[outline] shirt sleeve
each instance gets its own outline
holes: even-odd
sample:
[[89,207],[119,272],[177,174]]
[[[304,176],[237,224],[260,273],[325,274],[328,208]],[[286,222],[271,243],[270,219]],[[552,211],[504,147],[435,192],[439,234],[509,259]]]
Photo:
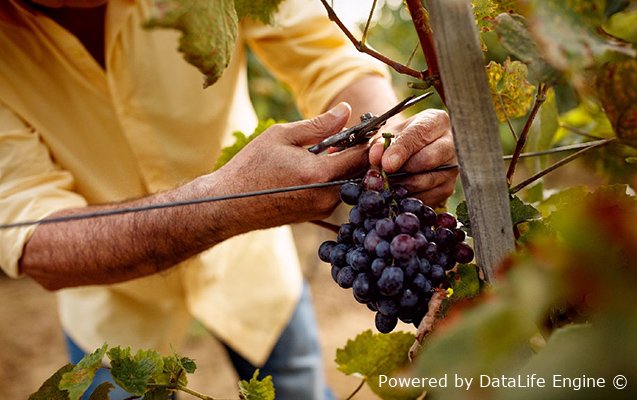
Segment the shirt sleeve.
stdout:
[[[22,120],[0,102],[0,223],[4,224],[30,220],[38,220],[62,209],[85,206],[86,202],[82,197],[72,191],[74,184],[73,178],[69,172],[63,170],[52,160],[48,150],[37,133]],[[0,266],[5,273],[11,277],[20,276],[19,261],[25,244],[37,226],[17,228],[0,229]]]
[[280,80],[290,86],[296,98],[299,110],[306,117],[314,116],[324,111],[335,96],[354,81],[366,75],[378,75],[389,79],[388,71],[385,65],[366,54],[359,53],[354,46],[334,23],[328,19],[322,6],[317,0],[287,0],[281,4],[272,26],[262,25],[248,19],[242,22],[247,43],[265,66]]

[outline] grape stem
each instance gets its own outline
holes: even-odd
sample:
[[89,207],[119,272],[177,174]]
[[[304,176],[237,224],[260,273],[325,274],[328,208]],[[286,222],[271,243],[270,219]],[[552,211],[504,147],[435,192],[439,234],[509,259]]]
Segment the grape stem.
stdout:
[[178,387],[177,385],[177,389],[191,395],[191,396],[196,397],[202,400],[216,400],[216,399],[210,396],[203,394],[184,386],[179,385]]
[[417,330],[416,339],[409,351],[409,357],[410,361],[414,360],[421,348],[422,343],[427,336],[433,331],[435,325],[438,320],[439,315],[438,315],[444,300],[447,296],[447,292],[443,289],[436,289],[429,302],[429,307],[426,314],[420,323]]
[[345,400],[351,400],[362,388],[366,382],[367,380],[367,378],[363,378],[360,383],[355,389]]
[[326,0],[320,0],[327,12],[329,19],[333,21],[343,32],[352,43],[358,51],[367,54],[391,67],[398,72],[424,81],[430,74],[426,71],[418,71],[414,69],[393,60],[367,46],[364,42],[358,40],[338,17],[333,8]]

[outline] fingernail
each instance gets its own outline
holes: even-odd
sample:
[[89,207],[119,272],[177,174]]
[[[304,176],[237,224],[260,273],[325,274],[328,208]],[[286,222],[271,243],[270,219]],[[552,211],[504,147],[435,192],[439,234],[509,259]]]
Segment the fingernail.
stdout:
[[346,102],[341,102],[330,110],[328,113],[337,118],[340,118],[344,116],[349,113],[349,106]]
[[401,157],[397,154],[393,154],[389,156],[388,161],[389,167],[394,171],[396,171],[400,166],[401,161]]

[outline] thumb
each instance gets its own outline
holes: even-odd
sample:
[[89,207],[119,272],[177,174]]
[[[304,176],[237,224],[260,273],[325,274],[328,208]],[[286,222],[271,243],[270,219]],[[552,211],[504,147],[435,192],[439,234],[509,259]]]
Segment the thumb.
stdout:
[[310,119],[296,122],[289,125],[293,132],[288,137],[291,144],[303,146],[316,144],[331,135],[341,131],[345,126],[351,114],[351,107],[346,102],[341,102],[333,108],[322,114]]

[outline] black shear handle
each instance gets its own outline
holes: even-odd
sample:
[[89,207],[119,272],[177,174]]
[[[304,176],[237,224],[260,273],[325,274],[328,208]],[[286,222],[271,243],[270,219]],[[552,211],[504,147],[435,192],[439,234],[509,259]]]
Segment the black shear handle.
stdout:
[[326,150],[330,147],[336,146],[339,144],[346,144],[338,147],[347,147],[361,143],[363,139],[367,138],[377,131],[387,120],[411,106],[430,96],[434,92],[428,92],[418,96],[410,96],[406,98],[381,115],[365,119],[363,122],[353,127],[333,135],[325,139],[321,142],[307,149],[314,154],[318,154]]

